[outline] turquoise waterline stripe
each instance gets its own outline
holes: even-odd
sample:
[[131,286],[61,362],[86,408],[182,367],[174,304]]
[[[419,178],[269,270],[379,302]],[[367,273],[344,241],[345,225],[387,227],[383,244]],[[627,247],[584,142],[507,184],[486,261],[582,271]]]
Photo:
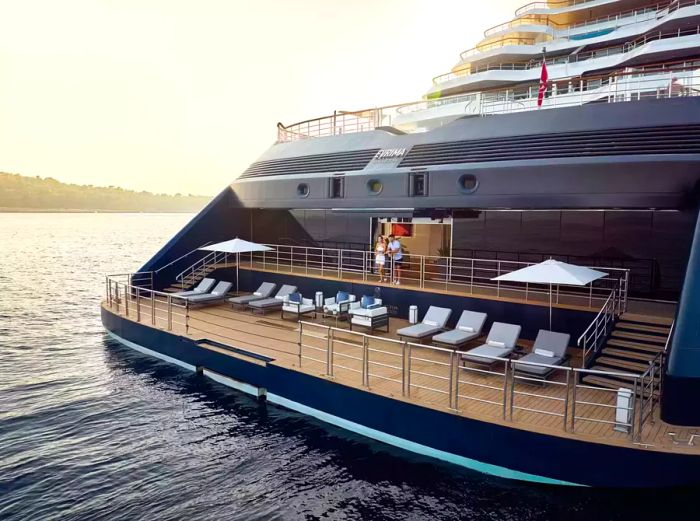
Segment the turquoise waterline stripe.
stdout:
[[[266,397],[269,402],[312,417],[347,430],[408,451],[427,456],[487,474],[509,479],[553,485],[578,486],[586,486],[576,483],[554,479],[518,471],[482,462],[436,449],[395,436],[321,411],[272,393],[267,393]],[[115,340],[131,348],[143,353],[177,365],[192,371],[197,370],[194,366],[126,340],[108,330],[108,335]],[[244,392],[255,395],[252,391],[253,387],[247,388],[229,385],[225,380],[232,380],[226,377],[213,379],[220,383]],[[214,375],[209,374],[210,379]]]
[[298,403],[272,393],[267,393],[267,400],[271,402],[323,421],[362,435],[403,449],[412,452],[431,457],[487,474],[504,478],[552,485],[585,486],[577,483],[554,479],[518,471],[482,462],[436,449],[376,430]]

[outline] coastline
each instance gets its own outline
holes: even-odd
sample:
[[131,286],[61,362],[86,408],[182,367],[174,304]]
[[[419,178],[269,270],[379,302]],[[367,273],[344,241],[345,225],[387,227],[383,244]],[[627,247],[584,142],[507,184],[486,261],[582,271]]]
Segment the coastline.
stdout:
[[0,213],[123,213],[146,214],[154,213],[163,214],[177,214],[196,213],[201,209],[167,210],[169,211],[154,209],[148,210],[136,211],[125,209],[85,209],[53,208],[18,208],[0,207]]

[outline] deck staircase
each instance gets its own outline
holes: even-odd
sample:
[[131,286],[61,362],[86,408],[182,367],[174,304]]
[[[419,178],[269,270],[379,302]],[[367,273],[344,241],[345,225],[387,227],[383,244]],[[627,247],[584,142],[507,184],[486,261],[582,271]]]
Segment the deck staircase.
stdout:
[[[672,318],[623,313],[620,317],[605,344],[593,361],[590,369],[616,372],[641,374],[649,368],[649,364],[664,350],[671,330]],[[632,382],[632,378],[623,376],[615,377],[590,374],[582,378],[583,382],[591,385],[614,389],[627,385]]]
[[164,289],[163,292],[173,293],[185,291],[189,290],[206,277],[216,270],[222,268],[233,267],[236,265],[234,256],[219,252],[214,252],[201,259],[185,270],[176,277],[176,281]]

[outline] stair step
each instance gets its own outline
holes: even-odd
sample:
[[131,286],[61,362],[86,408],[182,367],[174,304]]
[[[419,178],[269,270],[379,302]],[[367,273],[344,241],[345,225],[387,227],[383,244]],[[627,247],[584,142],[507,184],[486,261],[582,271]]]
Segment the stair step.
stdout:
[[626,312],[621,315],[621,320],[646,324],[660,325],[665,326],[671,326],[673,319],[668,317],[663,317],[648,315],[643,315],[630,313]]
[[171,287],[176,288],[180,291],[184,290],[182,289],[187,289],[191,286],[190,284],[180,283],[173,283],[171,286]]
[[[615,378],[598,375],[587,375],[582,378],[583,382],[590,385],[612,389],[618,389],[622,387],[626,387],[630,382],[621,381]],[[654,395],[655,399],[658,399],[658,391],[654,390]],[[641,395],[640,390],[638,390],[636,394]],[[631,386],[628,389],[633,390]]]
[[632,360],[647,361],[651,361],[656,355],[652,353],[646,353],[636,352],[631,350],[619,349],[609,347],[605,347],[602,351],[604,355],[627,358]]
[[182,290],[182,288],[177,288],[170,286],[172,287],[165,288],[163,291],[167,293],[174,293],[181,292]]
[[670,330],[670,326],[654,326],[624,321],[618,321],[616,325],[617,328],[633,331],[645,332],[658,334],[668,336]]
[[[619,380],[632,382],[634,380],[634,376],[630,375],[631,376],[616,375],[613,377],[612,375],[611,377]],[[599,371],[611,371],[611,369],[603,366],[595,365],[591,369]],[[621,372],[626,372],[637,373],[637,371],[625,370]],[[654,380],[658,380],[658,375],[656,375]],[[641,373],[638,375],[641,376]]]
[[614,330],[610,336],[623,339],[627,339],[650,343],[651,344],[661,344],[661,346],[665,345],[667,337],[663,336],[649,334],[637,333],[630,332],[622,330]]
[[654,344],[649,344],[636,342],[634,341],[617,338],[610,338],[607,343],[608,346],[612,346],[620,348],[625,348],[643,352],[656,354],[663,350],[664,345]]
[[642,373],[648,369],[649,365],[641,362],[635,362],[614,357],[606,356],[601,356],[596,359],[595,362],[606,366],[624,370]]
[[584,383],[601,387],[613,389],[617,389],[625,386],[625,382],[615,379],[598,375],[587,375],[582,378],[582,380]]

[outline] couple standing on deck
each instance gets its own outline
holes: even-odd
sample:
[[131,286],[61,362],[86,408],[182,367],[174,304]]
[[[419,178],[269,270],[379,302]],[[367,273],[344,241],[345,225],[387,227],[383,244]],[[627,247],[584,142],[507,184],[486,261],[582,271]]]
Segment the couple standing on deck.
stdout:
[[[403,259],[402,248],[400,241],[393,234],[388,236],[388,243],[381,234],[375,246],[375,263],[379,271],[380,282],[389,281],[384,276],[384,268],[386,261],[387,254],[393,263],[393,268],[395,272],[395,278],[392,283],[399,285],[401,277],[401,271]],[[390,267],[389,275],[391,276],[392,271]]]

